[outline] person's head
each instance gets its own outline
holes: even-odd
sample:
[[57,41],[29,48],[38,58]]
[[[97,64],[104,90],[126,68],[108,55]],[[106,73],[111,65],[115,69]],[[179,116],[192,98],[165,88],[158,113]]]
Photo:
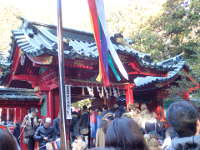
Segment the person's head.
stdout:
[[14,125],[16,125],[16,128],[20,128],[20,123],[18,122]]
[[106,134],[106,138],[105,143],[106,147],[112,147],[116,148],[120,150],[148,150],[148,149],[144,140],[144,138],[140,129],[136,122],[129,118],[118,118],[114,120],[113,120],[109,127],[108,128]]
[[127,109],[129,111],[133,111],[135,109],[134,104],[128,104]]
[[85,112],[87,111],[87,106],[85,104],[82,109],[84,113]]
[[113,119],[114,121],[114,114],[112,113],[107,113],[102,119],[100,123],[100,128],[102,128],[104,132],[105,134],[106,132],[106,131],[109,125],[112,121]]
[[118,104],[114,104],[113,108],[116,109],[120,108],[119,107],[119,105]]
[[44,122],[44,126],[45,128],[49,128],[51,126],[51,122],[52,122],[51,118],[47,117],[48,118],[45,118]]
[[36,117],[38,112],[37,108],[32,108],[34,107],[30,108],[29,113],[34,117]]
[[0,129],[0,150],[18,150],[18,145],[16,141],[12,135],[7,131],[3,130]]
[[83,136],[82,135],[78,135],[77,137],[76,135],[76,140],[83,140]]
[[103,120],[110,121],[114,120],[114,114],[112,113],[107,113],[107,115],[106,113],[102,119]]
[[147,105],[146,104],[142,104],[141,107],[141,111],[148,110]]
[[90,114],[91,113],[95,112],[95,107],[90,107],[89,110]]
[[136,102],[137,103],[134,103],[135,108],[139,108],[140,104]]
[[96,111],[98,114],[99,115],[103,114],[102,113],[102,109],[101,108],[97,108]]
[[105,105],[103,105],[103,111],[107,111],[108,109],[109,108]]
[[182,101],[175,102],[171,104],[167,111],[167,119],[169,123],[175,130],[180,137],[192,136],[193,135],[197,132],[196,131],[197,122],[199,118],[198,112],[196,109],[190,102],[182,100]]

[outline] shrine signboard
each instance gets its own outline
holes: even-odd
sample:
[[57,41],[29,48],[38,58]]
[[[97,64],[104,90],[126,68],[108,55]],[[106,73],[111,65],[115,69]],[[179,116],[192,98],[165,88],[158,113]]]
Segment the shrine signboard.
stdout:
[[65,91],[66,105],[66,119],[72,119],[71,106],[71,85],[65,85]]

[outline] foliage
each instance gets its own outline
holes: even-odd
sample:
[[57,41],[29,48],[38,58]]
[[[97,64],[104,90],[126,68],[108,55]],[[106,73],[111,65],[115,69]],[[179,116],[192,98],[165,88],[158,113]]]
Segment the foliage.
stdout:
[[[167,59],[183,52],[186,60],[192,71],[192,75],[197,79],[199,79],[200,73],[200,55],[200,0],[167,0],[163,5],[161,10],[157,11],[157,15],[155,15],[141,19],[141,23],[138,18],[143,17],[142,14],[137,13],[137,9],[136,9],[130,5],[129,9],[123,11],[128,13],[124,13],[128,16],[126,17],[121,12],[117,13],[114,20],[119,21],[118,26],[120,32],[127,34],[127,30],[129,30],[129,34],[131,34],[131,37],[134,42],[132,47],[138,50],[149,53],[153,56],[156,60]],[[171,91],[171,95],[175,96],[175,94],[181,91],[189,88],[189,84],[187,79],[183,79],[180,81],[178,81],[177,86],[173,86],[170,91]],[[120,20],[122,20],[125,26],[121,26]],[[125,20],[125,18],[128,18],[131,20]],[[143,13],[142,9],[139,10]],[[136,22],[133,21],[135,18]],[[118,17],[118,19],[115,18]]]
[[16,16],[20,16],[21,14],[21,13],[17,8],[0,3],[1,7],[0,8],[0,23],[1,21],[0,30],[0,48],[1,54],[6,52],[9,48],[9,44],[11,43],[11,31],[18,28],[19,27],[21,23],[19,19],[16,18]]
[[[197,66],[196,63],[199,63],[200,49],[200,13],[199,15],[200,9],[200,1],[198,0],[185,1],[181,0],[168,0],[163,6],[163,13],[159,16],[153,19],[154,20],[149,20],[149,25],[140,32],[136,33],[133,37],[135,42],[134,46],[147,52],[152,51],[153,56],[158,59],[164,59],[169,58],[180,53],[184,52],[186,58],[190,65],[192,70],[198,75],[200,74],[199,69],[200,66]],[[146,46],[140,46],[144,44]]]
[[[190,0],[186,1],[182,0],[169,0],[165,1],[151,0],[151,3],[154,3],[154,5],[148,9],[140,5],[140,1],[132,2],[123,10],[116,12],[111,13],[108,20],[111,27],[114,32],[121,32],[127,36],[131,37],[134,41],[133,48],[144,52],[151,53],[153,57],[157,59],[157,60],[170,58],[180,53],[184,52],[185,56],[191,67],[193,71],[199,75],[200,66],[197,66],[196,63],[199,63],[200,59],[200,23],[200,0]],[[153,11],[157,8],[157,10],[155,13],[150,13],[150,10]],[[158,7],[162,5],[162,9],[158,9]]]
[[[177,80],[174,84],[174,85],[169,88],[168,91],[169,95],[169,99],[173,99],[173,98],[178,96],[180,97],[184,96],[180,94],[183,94],[183,92],[187,91],[191,88],[195,87],[195,83],[194,85],[191,81],[188,80],[186,73],[182,72],[180,72],[179,75],[181,76],[181,80]],[[190,75],[191,77],[191,74]]]

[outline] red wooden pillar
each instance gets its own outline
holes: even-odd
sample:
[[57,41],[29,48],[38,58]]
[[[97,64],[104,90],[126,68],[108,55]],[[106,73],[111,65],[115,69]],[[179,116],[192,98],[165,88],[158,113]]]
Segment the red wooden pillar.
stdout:
[[14,113],[13,122],[16,123],[17,122],[17,118],[16,109],[18,108],[13,108]]
[[60,110],[60,102],[59,97],[59,93],[56,89],[56,91],[54,91],[54,96],[53,94],[54,100],[54,109],[55,113],[54,114],[55,116],[53,117],[57,117]]
[[27,116],[28,112],[28,108],[21,108],[21,112],[20,117],[22,121],[23,121],[23,120],[26,114]]
[[0,108],[0,123],[2,120],[2,114],[3,108]]
[[7,118],[6,114],[6,110],[5,106],[2,110],[1,117],[1,121],[6,121]]
[[133,104],[134,103],[133,90],[134,85],[132,84],[127,84],[126,86],[125,84],[126,94],[126,104],[128,105],[129,104]]
[[185,93],[184,91],[182,98],[185,100],[189,100],[190,99],[190,95],[188,91],[186,91]]
[[16,107],[15,110],[15,121],[16,123],[21,122],[22,122],[21,115],[21,109],[18,107]]
[[165,118],[164,107],[162,103],[164,102],[157,102],[156,109],[155,111],[157,115],[157,119],[159,120],[163,120],[161,121],[165,120]]
[[[48,93],[47,106],[47,117],[49,117],[53,119],[54,115],[53,103],[53,99],[52,90],[49,90]],[[55,106],[54,105],[54,107],[55,107]]]

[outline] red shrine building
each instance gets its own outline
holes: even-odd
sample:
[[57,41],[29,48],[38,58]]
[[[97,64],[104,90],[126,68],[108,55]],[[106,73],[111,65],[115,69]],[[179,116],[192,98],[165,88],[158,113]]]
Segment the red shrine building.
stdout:
[[[176,57],[157,63],[153,62],[150,55],[139,52],[131,48],[128,42],[123,39],[122,36],[116,35],[111,38],[113,45],[117,52],[129,76],[129,81],[125,80],[117,81],[112,73],[110,73],[111,86],[105,87],[100,83],[95,80],[99,72],[98,57],[98,53],[93,34],[70,29],[64,29],[64,39],[65,77],[65,85],[71,85],[71,90],[72,102],[74,102],[86,98],[94,98],[96,102],[107,104],[121,95],[125,95],[127,105],[135,102],[142,103],[146,103],[151,111],[155,111],[161,120],[164,116],[163,101],[168,95],[166,91],[177,80],[181,79],[179,72],[183,72],[187,73],[189,70],[180,54]],[[15,108],[10,110],[10,113],[13,113],[13,120],[20,122],[30,107],[37,107],[41,116],[48,116],[52,118],[56,117],[59,110],[59,104],[58,59],[57,57],[58,49],[56,33],[56,26],[29,22],[23,19],[22,20],[22,24],[19,29],[12,31],[12,41],[10,50],[6,62],[1,63],[1,85],[5,87],[0,90],[0,107],[5,108]],[[188,100],[190,91],[183,91],[182,96]],[[199,87],[199,83],[195,86]]]

